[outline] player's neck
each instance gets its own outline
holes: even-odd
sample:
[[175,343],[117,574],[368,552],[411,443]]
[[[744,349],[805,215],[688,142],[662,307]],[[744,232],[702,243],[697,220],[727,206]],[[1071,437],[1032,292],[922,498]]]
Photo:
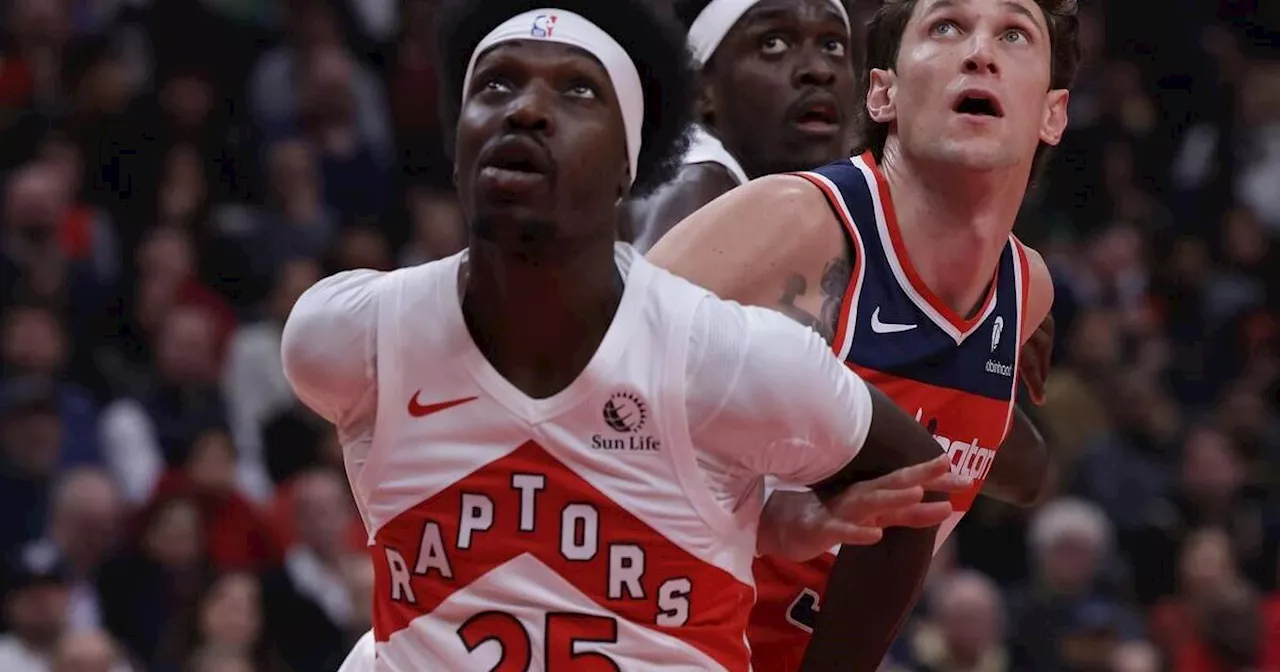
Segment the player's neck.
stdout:
[[963,173],[952,166],[931,165],[915,161],[887,147],[881,169],[889,184],[903,242],[912,264],[928,288],[958,314],[968,317],[979,308],[1014,224],[1025,193],[1027,174],[1022,170]]
[[500,249],[493,243],[472,238],[462,290],[462,311],[472,339],[494,368],[514,385],[534,397],[549,396],[568,385],[583,370],[605,335],[620,302],[624,287],[614,260],[612,240],[595,241],[578,246],[566,244],[548,258],[533,258]]

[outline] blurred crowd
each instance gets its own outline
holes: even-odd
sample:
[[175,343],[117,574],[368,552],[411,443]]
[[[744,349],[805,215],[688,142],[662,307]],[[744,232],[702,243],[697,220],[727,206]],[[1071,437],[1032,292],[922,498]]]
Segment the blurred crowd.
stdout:
[[[280,328],[298,294],[325,274],[357,267],[389,269],[447,256],[467,238],[436,123],[431,0],[0,0],[0,510],[0,670],[7,672],[332,671],[369,623],[372,573],[333,430],[298,404],[280,370]],[[1069,136],[1027,206],[1017,232],[1046,255],[1057,283],[1055,368],[1044,407],[1032,409],[1062,467],[1060,497],[1028,512],[983,502],[936,560],[925,595],[886,666],[909,672],[1216,672],[1280,670],[1280,419],[1276,404],[1280,378],[1280,3],[1263,0],[1128,0],[1081,4],[1086,64],[1072,94]]]

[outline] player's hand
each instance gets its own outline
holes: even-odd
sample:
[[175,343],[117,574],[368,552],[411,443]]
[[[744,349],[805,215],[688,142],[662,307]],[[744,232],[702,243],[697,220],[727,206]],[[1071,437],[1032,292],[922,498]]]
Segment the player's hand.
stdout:
[[759,527],[757,551],[763,555],[773,555],[797,561],[807,561],[820,555],[836,545],[872,545],[880,541],[886,527],[928,528],[939,525],[952,514],[950,501],[924,502],[925,491],[949,493],[961,491],[971,486],[971,480],[951,474],[949,457],[942,455],[934,460],[904,468],[878,478],[854,484],[825,505],[812,491],[801,492],[775,491],[766,503]]
[[1036,405],[1042,405],[1045,400],[1045,387],[1049,371],[1054,338],[1055,325],[1052,313],[1049,313],[1029,339],[1023,344],[1019,362],[1019,373],[1028,390],[1032,402]]

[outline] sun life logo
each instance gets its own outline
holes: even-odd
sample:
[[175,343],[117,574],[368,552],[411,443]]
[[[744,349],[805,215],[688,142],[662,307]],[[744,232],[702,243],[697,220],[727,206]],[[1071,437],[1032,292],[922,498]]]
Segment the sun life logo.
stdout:
[[647,408],[638,395],[630,392],[617,392],[611,396],[604,405],[602,414],[605,422],[611,428],[620,433],[638,433],[644,426],[647,419]]
[[539,15],[534,19],[530,33],[531,37],[548,38],[552,37],[557,17],[554,15]]

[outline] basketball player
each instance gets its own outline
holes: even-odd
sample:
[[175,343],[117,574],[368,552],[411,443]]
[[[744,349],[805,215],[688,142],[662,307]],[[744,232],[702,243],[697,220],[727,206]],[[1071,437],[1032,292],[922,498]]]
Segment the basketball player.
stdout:
[[[893,530],[876,547],[848,548],[805,565],[765,558],[755,564],[759,595],[750,634],[756,669],[765,672],[797,670],[815,622],[820,628],[808,648],[804,669],[875,670],[917,594],[932,551],[948,537],[999,460],[993,460],[1011,425],[1020,346],[1049,312],[1053,291],[1044,261],[1010,235],[1017,212],[1043,150],[1057,143],[1066,125],[1067,90],[1078,61],[1074,0],[888,0],[873,16],[867,38],[868,75],[861,84],[867,153],[808,173],[760,178],[718,199],[680,224],[651,251],[650,260],[723,296],[747,304],[773,306],[825,334],[837,354],[925,423],[960,471],[976,478],[972,491],[953,497],[955,512],[936,535],[927,530]],[[804,512],[804,493],[778,491],[767,504],[774,514],[793,506]],[[797,512],[797,529],[813,515]]]
[[632,201],[627,210],[637,249],[647,250],[679,221],[718,196],[756,176],[810,169],[847,155],[855,72],[850,53],[850,22],[842,0],[676,0],[675,10],[688,31],[687,42],[699,78],[691,146],[676,177],[647,198]]
[[[643,0],[560,0],[550,9],[527,0],[458,0],[440,13],[442,87],[453,135],[455,180],[472,235],[468,251],[447,259],[388,273],[355,270],[321,281],[299,299],[283,333],[284,369],[301,400],[338,426],[349,478],[367,529],[375,567],[374,638],[379,670],[748,670],[745,639],[765,475],[805,484],[839,516],[876,531],[889,523],[934,527],[951,513],[949,503],[921,503],[923,485],[954,491],[972,484],[951,474],[933,439],[919,424],[831,357],[820,337],[771,311],[732,304],[650,265],[628,245],[615,243],[619,202],[664,180],[680,154],[691,103],[679,32]],[[867,470],[888,474],[871,485],[844,485]],[[844,535],[834,527],[819,535],[822,545]]]

